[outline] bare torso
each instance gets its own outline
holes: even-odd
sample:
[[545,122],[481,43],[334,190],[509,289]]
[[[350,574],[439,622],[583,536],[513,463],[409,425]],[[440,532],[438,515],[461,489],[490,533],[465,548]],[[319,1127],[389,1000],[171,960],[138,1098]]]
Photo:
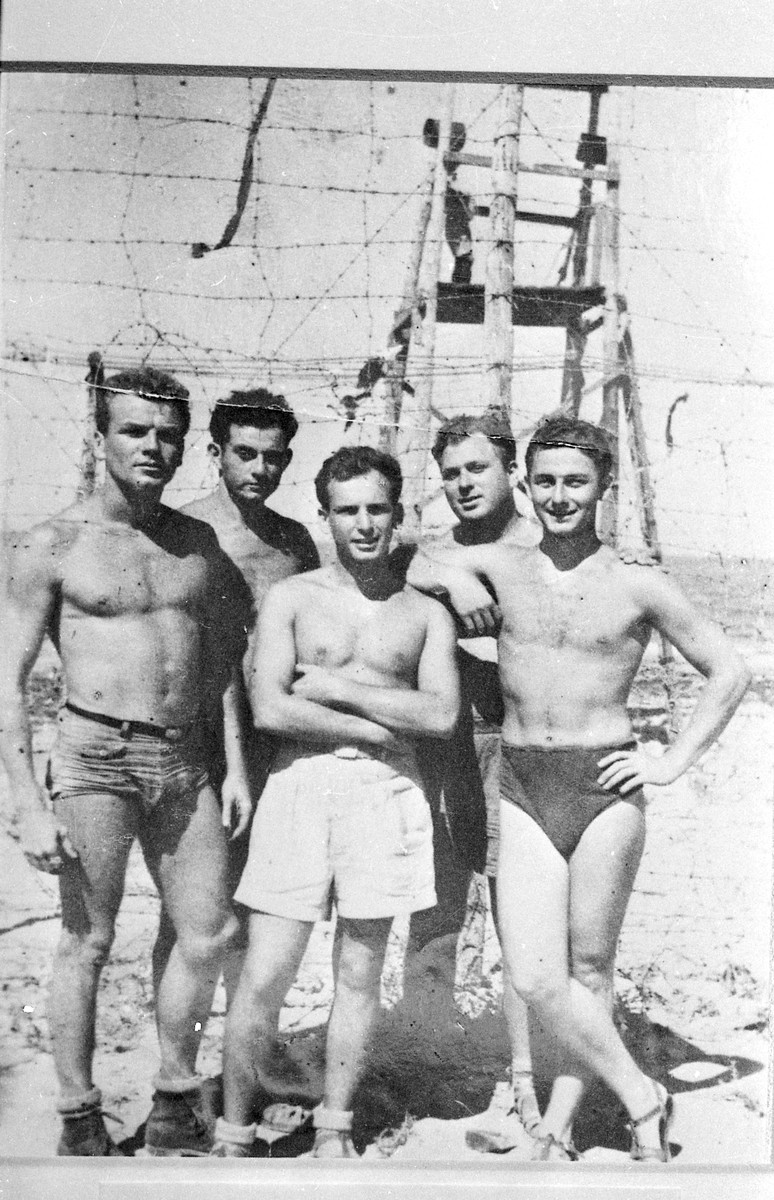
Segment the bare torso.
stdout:
[[650,569],[622,563],[613,550],[603,546],[573,569],[561,571],[538,548],[516,549],[506,554],[500,550],[487,561],[487,576],[495,589],[503,618],[499,641],[500,674],[506,709],[503,731],[504,742],[516,745],[605,747],[625,742],[632,733],[626,709],[627,696],[652,631],[637,590],[640,573]]
[[428,606],[434,603],[407,586],[398,589],[386,599],[371,600],[352,586],[341,586],[335,568],[325,567],[299,578],[296,583],[295,634],[297,662],[317,665],[364,684],[411,689],[416,687],[418,665],[424,644],[427,625]]
[[216,622],[217,596],[225,590],[221,569],[223,557],[209,528],[162,506],[152,531],[102,519],[97,503],[89,502],[66,511],[45,526],[53,562],[55,606],[48,627],[62,659],[69,699],[85,709],[122,718],[168,725],[189,722],[199,713],[205,650],[205,630]]
[[244,663],[250,664],[253,645],[254,616],[268,589],[281,580],[316,567],[319,561],[313,540],[304,526],[267,508],[263,510],[263,519],[259,533],[248,527],[225,492],[221,483],[214,492],[185,506],[181,511],[212,526],[221,548],[239,570],[249,590],[252,602],[252,613],[249,617],[248,648]]

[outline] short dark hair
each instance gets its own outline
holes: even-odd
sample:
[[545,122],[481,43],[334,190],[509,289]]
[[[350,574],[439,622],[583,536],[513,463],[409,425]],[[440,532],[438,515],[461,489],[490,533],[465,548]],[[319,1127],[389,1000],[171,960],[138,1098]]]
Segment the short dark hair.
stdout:
[[613,466],[613,454],[607,434],[598,426],[565,413],[551,414],[540,421],[527,446],[525,457],[526,468],[529,475],[532,463],[539,449],[558,447],[574,447],[588,455],[595,462],[601,478],[605,478],[612,474]]
[[343,446],[325,460],[315,479],[315,490],[321,509],[327,513],[330,504],[329,487],[332,482],[342,482],[366,475],[372,471],[380,473],[386,480],[389,486],[391,502],[395,507],[399,503],[403,480],[400,465],[394,457],[369,446]]
[[483,434],[493,445],[505,467],[509,466],[516,458],[516,443],[512,430],[504,413],[492,409],[479,416],[463,414],[448,421],[438,429],[432,449],[432,454],[439,467],[446,449],[449,445],[456,445],[477,433]]
[[212,441],[222,448],[228,440],[231,426],[266,428],[279,428],[285,437],[286,449],[298,429],[298,421],[284,396],[274,394],[264,388],[243,391],[234,391],[225,399],[217,401],[212,413],[209,428]]
[[189,391],[171,374],[146,366],[139,368],[132,368],[117,373],[104,380],[96,390],[95,423],[97,431],[105,436],[109,428],[110,414],[109,402],[111,395],[118,393],[135,394],[145,399],[160,402],[176,401],[183,418],[181,436],[185,437],[190,427],[191,415],[188,401]]

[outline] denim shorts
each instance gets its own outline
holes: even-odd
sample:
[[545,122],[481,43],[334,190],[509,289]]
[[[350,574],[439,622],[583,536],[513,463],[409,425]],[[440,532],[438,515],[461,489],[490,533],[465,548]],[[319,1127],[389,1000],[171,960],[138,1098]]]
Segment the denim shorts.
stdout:
[[126,733],[63,708],[58,715],[58,735],[49,761],[47,781],[53,799],[58,800],[98,794],[114,796],[137,802],[147,810],[197,794],[208,784],[208,773],[201,760],[200,739],[195,725],[178,741],[172,742],[161,733],[157,736],[133,731]]

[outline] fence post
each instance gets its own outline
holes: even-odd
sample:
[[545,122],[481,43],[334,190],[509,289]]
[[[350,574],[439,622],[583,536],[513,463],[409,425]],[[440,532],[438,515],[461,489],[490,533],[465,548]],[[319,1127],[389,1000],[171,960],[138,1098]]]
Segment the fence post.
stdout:
[[104,381],[104,370],[102,356],[97,350],[88,355],[88,365],[89,369],[86,379],[88,385],[85,427],[79,465],[79,481],[76,494],[79,501],[84,500],[95,491],[97,469],[94,440],[96,429],[96,406],[97,392]]

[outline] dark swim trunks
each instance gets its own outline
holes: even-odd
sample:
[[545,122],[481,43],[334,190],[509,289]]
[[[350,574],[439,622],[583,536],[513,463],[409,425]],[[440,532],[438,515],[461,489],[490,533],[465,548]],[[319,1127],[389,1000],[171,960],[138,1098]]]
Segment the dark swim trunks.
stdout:
[[606,790],[596,782],[600,773],[599,761],[615,750],[634,750],[637,743],[630,742],[624,745],[593,749],[524,747],[502,744],[500,785],[502,799],[522,809],[539,825],[562,856],[569,860],[586,829],[598,815],[617,801],[629,802],[640,808],[644,805],[644,794],[641,786],[623,796],[618,789]]

